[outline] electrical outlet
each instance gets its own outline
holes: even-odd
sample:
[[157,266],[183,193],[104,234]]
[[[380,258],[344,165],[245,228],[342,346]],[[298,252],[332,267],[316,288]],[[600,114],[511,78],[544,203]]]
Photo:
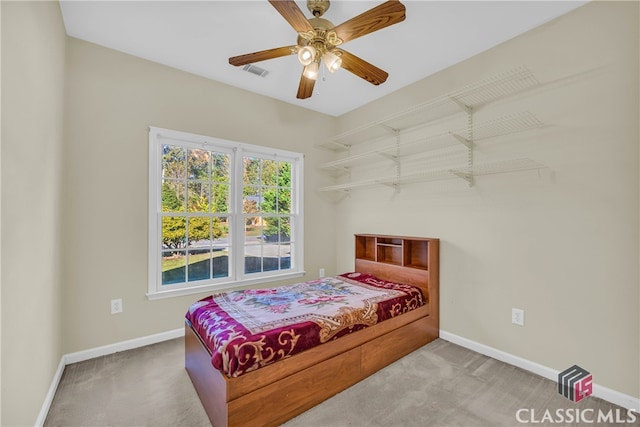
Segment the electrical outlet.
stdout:
[[524,326],[524,318],[525,314],[523,309],[512,308],[512,323],[517,325]]
[[319,271],[319,276],[320,278],[324,278],[325,276],[325,270],[324,268],[320,268]]
[[113,299],[115,300],[111,300],[111,314],[115,314],[120,313],[123,311],[123,306],[122,299]]

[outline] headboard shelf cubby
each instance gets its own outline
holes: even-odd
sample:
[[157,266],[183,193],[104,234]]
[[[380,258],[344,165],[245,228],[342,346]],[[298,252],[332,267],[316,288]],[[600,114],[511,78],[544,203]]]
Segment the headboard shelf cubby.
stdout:
[[429,242],[435,239],[395,236],[364,234],[356,234],[356,260],[361,260],[370,261],[378,263],[384,263],[419,269],[428,270]]

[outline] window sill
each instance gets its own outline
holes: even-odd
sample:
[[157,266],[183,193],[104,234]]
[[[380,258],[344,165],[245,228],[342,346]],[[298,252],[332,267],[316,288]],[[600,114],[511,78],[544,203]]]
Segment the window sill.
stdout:
[[155,300],[170,298],[203,293],[216,293],[239,289],[253,285],[303,277],[307,273],[303,271],[301,272],[289,273],[275,276],[263,277],[253,279],[249,279],[241,281],[211,284],[200,286],[195,286],[184,288],[165,290],[146,294],[148,300],[152,301]]

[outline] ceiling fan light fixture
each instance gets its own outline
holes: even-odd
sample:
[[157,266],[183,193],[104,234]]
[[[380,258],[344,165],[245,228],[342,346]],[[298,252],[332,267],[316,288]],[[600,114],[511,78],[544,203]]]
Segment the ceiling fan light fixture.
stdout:
[[329,72],[333,73],[341,67],[342,63],[342,58],[332,52],[328,51],[324,53],[322,58]]
[[314,18],[307,18],[300,8],[295,0],[269,0],[269,2],[294,30],[298,35],[296,44],[269,49],[236,56],[229,58],[229,65],[240,66],[295,54],[304,68],[298,88],[297,99],[306,99],[312,96],[314,87],[322,61],[327,67],[330,73],[334,73],[338,68],[342,68],[374,85],[378,85],[387,81],[388,73],[381,69],[341,48],[342,44],[398,23],[406,19],[406,7],[398,0],[388,0],[336,26],[322,17],[330,5],[330,0],[307,0],[307,5]]
[[316,49],[312,46],[308,45],[308,46],[301,47],[298,51],[298,60],[303,66],[307,66],[313,63],[315,59],[316,55]]
[[305,77],[311,80],[317,80],[319,68],[319,65],[317,61],[315,61],[310,64],[305,66],[303,72],[304,77]]

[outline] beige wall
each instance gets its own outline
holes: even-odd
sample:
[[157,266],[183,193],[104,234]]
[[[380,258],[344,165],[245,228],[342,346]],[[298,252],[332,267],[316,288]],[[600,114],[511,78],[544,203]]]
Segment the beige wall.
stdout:
[[[95,45],[70,38],[68,42],[66,125],[68,142],[65,149],[63,252],[64,256],[64,352],[69,353],[183,327],[184,315],[190,303],[205,294],[151,301],[146,300],[147,274],[148,126],[155,126],[305,153],[305,266],[307,279],[316,278],[321,266],[330,271],[335,269],[333,207],[314,190],[330,181],[317,172],[317,163],[329,161],[330,153],[313,147],[314,143],[334,133],[334,118],[315,113]],[[124,313],[110,315],[110,300],[114,298],[123,298]]]
[[60,255],[61,173],[62,168],[65,31],[57,2],[2,2],[2,185],[1,189],[2,209],[2,405],[2,425],[34,425],[62,354]]
[[[538,89],[480,108],[473,116],[477,122],[529,110],[548,126],[542,128],[477,143],[476,161],[527,157],[549,166],[546,170],[477,177],[473,189],[460,180],[406,185],[397,193],[388,188],[360,189],[336,207],[340,221],[337,228],[337,270],[351,269],[353,253],[352,234],[362,232],[441,237],[441,326],[443,330],[557,370],[578,364],[593,373],[595,383],[632,396],[640,397],[638,234],[639,229],[638,122],[638,2],[593,2],[521,36],[338,119],[341,130],[347,129],[525,64],[542,83],[553,82]],[[526,326],[520,327],[510,323],[511,307],[525,309]]]
[[[147,126],[157,126],[305,153],[305,241],[307,278],[315,278],[321,266],[330,274],[353,268],[353,233],[366,232],[440,237],[442,241],[441,309],[443,330],[559,370],[576,363],[593,372],[596,383],[638,398],[640,328],[638,292],[640,220],[638,126],[638,3],[592,3],[553,22],[338,119],[327,117],[85,42],[65,38],[57,3],[2,2],[2,122],[1,205],[2,425],[34,424],[61,355],[179,328],[188,305],[200,295],[154,301],[147,301]],[[573,75],[570,79],[486,107],[477,112],[478,121],[525,110],[536,114],[548,127],[478,144],[477,160],[527,156],[549,166],[545,171],[479,177],[473,189],[454,181],[407,185],[398,194],[387,188],[363,189],[336,204],[315,189],[333,183],[316,168],[334,157],[311,146],[328,136],[519,65],[527,65],[543,83]],[[38,352],[33,352],[33,341],[11,328],[18,318],[25,328],[39,331]],[[524,329],[510,324],[511,306],[527,310]],[[109,300],[123,297],[124,313],[109,315]],[[32,257],[35,241],[41,257]]]

